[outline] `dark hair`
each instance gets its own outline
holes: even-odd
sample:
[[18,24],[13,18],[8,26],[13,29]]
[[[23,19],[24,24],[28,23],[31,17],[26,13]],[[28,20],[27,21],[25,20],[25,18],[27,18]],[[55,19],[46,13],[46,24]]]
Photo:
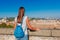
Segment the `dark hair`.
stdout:
[[20,7],[19,10],[22,9],[26,9],[24,7]]
[[21,23],[22,21],[23,16],[24,16],[24,12],[23,11],[23,15],[21,18],[21,11],[20,10],[23,9],[24,9],[25,12],[25,10],[24,7],[20,7],[19,10],[20,12],[18,14],[17,19],[17,23]]

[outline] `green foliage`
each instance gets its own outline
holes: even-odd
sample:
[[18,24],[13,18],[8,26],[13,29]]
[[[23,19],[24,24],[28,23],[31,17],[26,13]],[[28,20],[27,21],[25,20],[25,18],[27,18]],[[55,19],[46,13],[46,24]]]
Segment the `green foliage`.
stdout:
[[35,20],[33,19],[37,20],[40,20],[40,18],[30,18],[30,20]]
[[7,28],[13,28],[13,26],[12,25],[8,25]]
[[34,20],[36,18],[30,18],[30,20]]
[[12,21],[14,21],[14,17],[11,17],[7,18],[7,20]]
[[30,20],[38,20],[42,19],[43,20],[48,20],[45,18],[30,18]]
[[0,23],[0,28],[13,28],[13,26],[9,25],[8,26],[4,23],[2,23],[1,25]]
[[0,28],[5,28],[7,25],[5,23],[1,23],[3,24],[0,24]]

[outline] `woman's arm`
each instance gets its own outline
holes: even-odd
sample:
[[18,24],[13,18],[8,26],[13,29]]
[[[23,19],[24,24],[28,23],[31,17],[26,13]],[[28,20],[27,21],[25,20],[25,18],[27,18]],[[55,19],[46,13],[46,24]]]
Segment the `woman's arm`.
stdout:
[[30,23],[27,16],[26,23],[27,25],[30,30],[41,30],[38,28],[32,27],[30,24]]

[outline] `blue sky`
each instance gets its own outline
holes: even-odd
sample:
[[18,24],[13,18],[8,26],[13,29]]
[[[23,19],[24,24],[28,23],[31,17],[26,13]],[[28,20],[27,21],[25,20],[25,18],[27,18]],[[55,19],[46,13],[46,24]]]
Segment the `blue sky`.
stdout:
[[29,17],[59,17],[60,19],[60,1],[58,0],[0,0],[0,17],[6,17],[4,16],[11,17],[16,17],[17,16],[19,7],[23,6],[25,9],[25,15],[27,15]]

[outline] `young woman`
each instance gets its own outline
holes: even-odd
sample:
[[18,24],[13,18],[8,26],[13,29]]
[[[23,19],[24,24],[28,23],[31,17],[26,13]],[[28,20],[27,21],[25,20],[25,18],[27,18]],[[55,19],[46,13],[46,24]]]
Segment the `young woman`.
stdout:
[[22,28],[24,32],[25,36],[22,38],[21,39],[17,38],[15,39],[18,40],[28,40],[28,33],[27,28],[29,28],[31,30],[39,30],[39,28],[32,27],[32,24],[31,26],[29,20],[27,16],[24,16],[25,9],[23,8],[25,7],[20,7],[19,9],[19,13],[17,17],[15,18],[14,29],[16,28],[17,23],[22,23]]

